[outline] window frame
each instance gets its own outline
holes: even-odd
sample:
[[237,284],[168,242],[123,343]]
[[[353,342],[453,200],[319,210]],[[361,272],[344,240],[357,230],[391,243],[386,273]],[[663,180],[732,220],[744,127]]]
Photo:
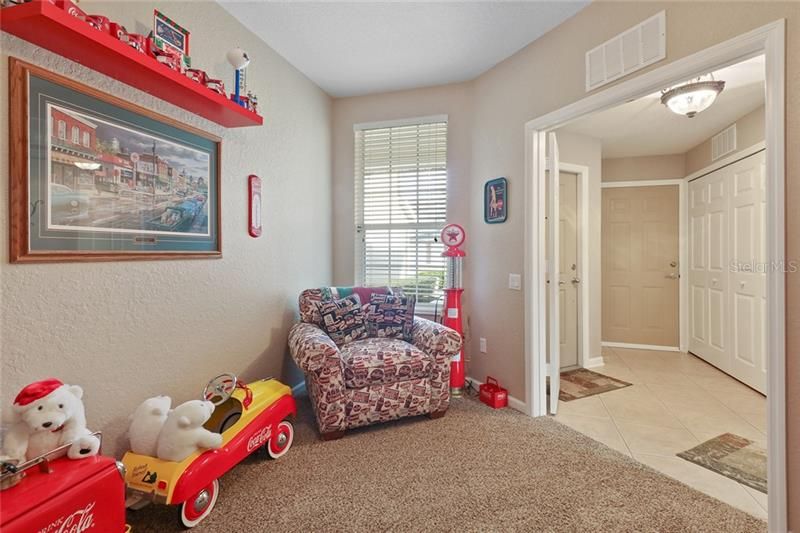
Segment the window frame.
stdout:
[[[445,159],[446,188],[445,201],[445,221],[437,222],[418,223],[412,226],[420,230],[439,230],[446,225],[449,213],[449,122],[447,113],[418,117],[385,121],[357,123],[353,127],[353,152],[354,156],[353,165],[354,189],[354,278],[356,286],[363,286],[366,278],[364,227],[363,189],[359,192],[358,163],[355,156],[356,140],[358,133],[367,130],[411,126],[418,126],[428,124],[445,123],[447,127],[446,138],[448,154]],[[433,302],[417,302],[415,309],[415,314],[433,315],[443,309],[444,299],[441,297]],[[384,223],[386,224],[371,224],[371,229],[389,229],[400,224]],[[359,186],[364,187],[363,175]]]

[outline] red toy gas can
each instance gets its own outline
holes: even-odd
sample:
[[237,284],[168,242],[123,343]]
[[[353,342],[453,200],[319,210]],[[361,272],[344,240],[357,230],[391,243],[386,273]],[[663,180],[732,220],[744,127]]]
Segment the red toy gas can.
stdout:
[[48,462],[49,473],[38,467],[27,469],[24,477],[17,485],[0,491],[0,530],[4,533],[40,532],[55,533],[81,533],[85,531],[120,533],[126,531],[125,516],[125,483],[113,457],[96,456],[83,459],[73,460],[64,457]]
[[507,390],[501,387],[495,378],[487,376],[486,382],[479,387],[479,397],[482,402],[491,407],[496,409],[506,407],[508,403],[508,395]]

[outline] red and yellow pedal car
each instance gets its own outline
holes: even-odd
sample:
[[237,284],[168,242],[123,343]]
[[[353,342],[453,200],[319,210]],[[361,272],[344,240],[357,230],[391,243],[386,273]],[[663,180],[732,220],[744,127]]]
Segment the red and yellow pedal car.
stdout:
[[134,508],[149,502],[180,506],[180,518],[184,526],[193,527],[209,515],[215,504],[219,491],[219,478],[253,452],[264,448],[270,458],[276,459],[284,455],[292,445],[294,432],[290,419],[296,415],[296,404],[289,387],[273,379],[266,379],[245,385],[232,374],[223,374],[211,380],[204,390],[203,397],[218,406],[205,426],[207,430],[222,433],[223,443],[220,449],[199,451],[180,462],[167,461],[129,452],[121,459],[126,468],[125,480],[128,488],[128,506]]

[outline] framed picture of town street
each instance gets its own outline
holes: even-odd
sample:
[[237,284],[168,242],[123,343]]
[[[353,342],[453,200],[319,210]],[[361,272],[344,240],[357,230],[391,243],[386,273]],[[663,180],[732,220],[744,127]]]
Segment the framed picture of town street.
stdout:
[[89,261],[203,258],[221,257],[220,169],[221,139],[38,67],[9,58],[11,162],[10,207],[10,258],[11,262]]

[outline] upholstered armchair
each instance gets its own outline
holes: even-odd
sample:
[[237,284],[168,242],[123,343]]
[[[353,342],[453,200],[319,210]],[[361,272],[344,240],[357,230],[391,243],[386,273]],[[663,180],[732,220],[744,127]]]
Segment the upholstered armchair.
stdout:
[[352,288],[324,288],[302,291],[299,300],[301,322],[292,327],[289,336],[290,352],[297,365],[305,373],[308,392],[322,438],[328,440],[341,437],[347,429],[384,422],[404,417],[427,414],[432,418],[438,418],[446,413],[450,399],[449,382],[451,357],[461,349],[462,339],[456,331],[431,321],[414,317],[411,343],[399,338],[368,338],[352,341],[338,346],[321,327],[321,318],[315,302],[337,298],[338,294]]

